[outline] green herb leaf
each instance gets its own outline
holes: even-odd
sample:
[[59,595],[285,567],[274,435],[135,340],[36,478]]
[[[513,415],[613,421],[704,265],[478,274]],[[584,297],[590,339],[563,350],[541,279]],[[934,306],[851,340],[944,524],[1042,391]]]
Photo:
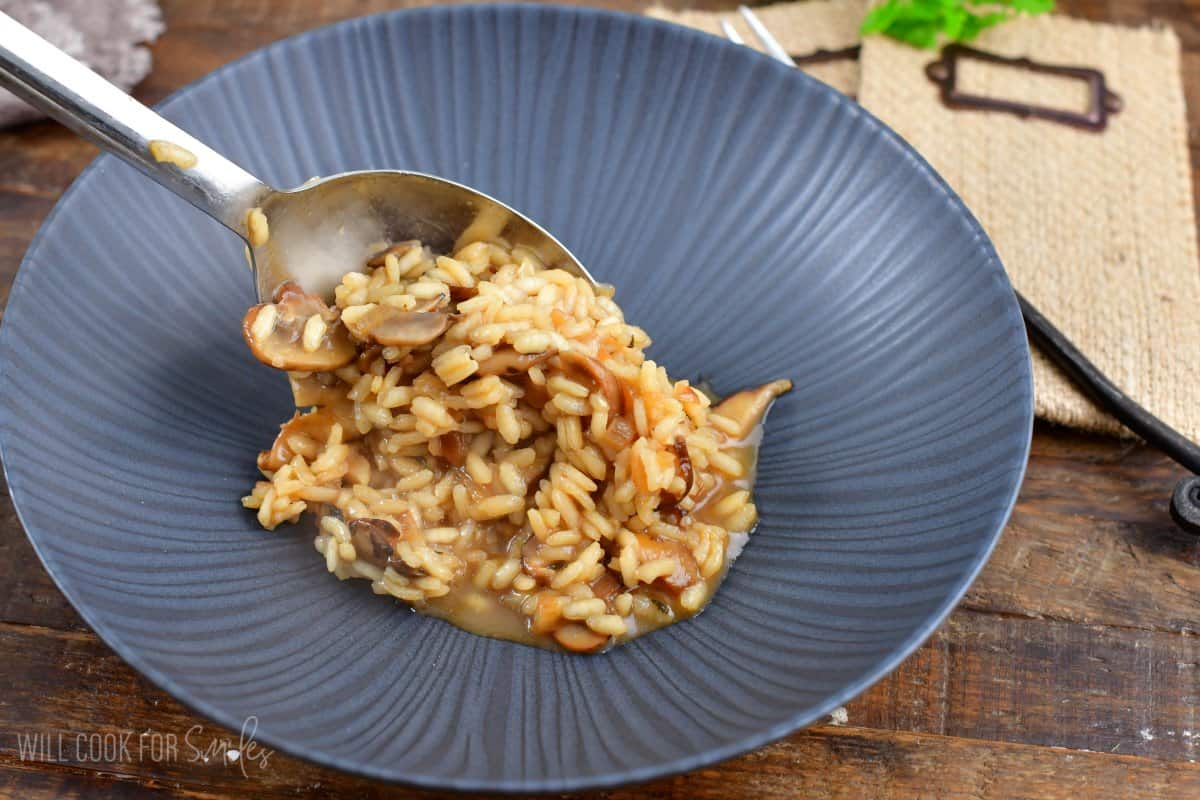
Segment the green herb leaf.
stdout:
[[938,39],[939,29],[934,22],[919,20],[898,20],[885,32],[889,36],[922,49],[930,49],[936,46]]
[[967,20],[956,41],[965,42],[972,41],[984,30],[1010,18],[1010,15],[1003,12],[994,12],[982,15],[971,15]]
[[866,16],[860,29],[863,35],[885,32],[889,29],[900,11],[900,3],[890,2],[871,9]]
[[948,39],[953,40],[959,40],[964,27],[969,15],[964,8],[959,7],[955,8],[947,9],[944,18],[943,32]]
[[933,49],[943,40],[966,42],[973,40],[985,29],[1022,14],[1032,15],[1050,12],[1054,7],[1054,0],[887,0],[868,11],[860,29],[863,35],[882,34],[923,49]]
[[1018,12],[1033,15],[1049,12],[1054,9],[1054,0],[1012,0],[1012,8]]

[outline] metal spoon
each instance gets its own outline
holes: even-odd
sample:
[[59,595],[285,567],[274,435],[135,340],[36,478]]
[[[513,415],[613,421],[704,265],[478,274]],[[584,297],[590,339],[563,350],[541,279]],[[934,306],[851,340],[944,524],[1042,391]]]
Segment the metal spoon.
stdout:
[[[280,284],[292,279],[307,291],[327,296],[345,272],[362,263],[388,243],[418,238],[438,252],[452,250],[457,243],[499,235],[535,251],[547,262],[596,283],[579,261],[548,232],[504,203],[461,184],[430,175],[394,170],[348,172],[312,181],[290,190],[274,189],[134,99],[9,16],[0,11],[0,84],[95,144],[116,155],[225,225],[248,242],[259,301],[269,299]],[[247,221],[253,209],[261,209],[267,221],[265,242],[260,224],[252,238]]]

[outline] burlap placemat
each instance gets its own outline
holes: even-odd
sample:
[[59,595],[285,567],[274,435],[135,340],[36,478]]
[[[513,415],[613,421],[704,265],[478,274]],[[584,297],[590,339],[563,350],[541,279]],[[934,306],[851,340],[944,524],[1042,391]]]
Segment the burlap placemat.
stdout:
[[[1132,29],[1060,17],[1042,17],[1005,24],[983,35],[976,46],[991,53],[1029,56],[1044,62],[1098,67],[1126,106],[1100,134],[999,113],[951,111],[943,106],[922,71],[932,56],[878,36],[863,42],[860,101],[914,145],[961,195],[988,231],[1016,286],[1125,392],[1193,440],[1200,434],[1200,277],[1178,39],[1171,29]],[[1079,394],[1039,352],[1034,355],[1036,406],[1039,416],[1068,425],[1112,433],[1124,430]],[[1049,86],[1027,73],[1006,70],[977,76],[985,94],[1032,95],[1048,105],[1069,105],[1080,98],[1078,85]]]
[[[1200,438],[1200,279],[1178,38],[1167,28],[1135,29],[1052,16],[1015,21],[986,32],[974,46],[997,54],[1028,56],[1043,62],[1094,67],[1104,72],[1110,88],[1122,96],[1125,107],[1100,134],[994,112],[953,111],[944,107],[923,68],[937,56],[878,36],[863,41],[857,99],[914,145],[963,198],[989,232],[1015,285],[1124,391],[1191,439]],[[1040,353],[1034,353],[1035,409],[1041,418],[1089,430],[1122,434],[1128,433],[1077,391]],[[1077,83],[1054,83],[1018,71],[971,68],[961,76],[985,94],[1031,100],[1047,106],[1080,107],[1083,95]],[[837,31],[855,30],[863,12],[842,0],[783,4],[761,10],[765,23],[782,38],[795,29],[798,40],[783,43],[801,53],[813,40],[802,38],[813,6],[823,6],[816,19],[842,15]],[[718,15],[692,15],[679,20],[714,32]]]

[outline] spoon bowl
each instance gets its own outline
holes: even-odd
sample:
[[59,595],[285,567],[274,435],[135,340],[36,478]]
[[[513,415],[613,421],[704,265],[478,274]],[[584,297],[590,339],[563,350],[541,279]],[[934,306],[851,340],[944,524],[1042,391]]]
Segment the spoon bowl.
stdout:
[[565,269],[595,284],[594,279],[571,253],[539,225],[500,201],[461,184],[421,173],[387,170],[347,172],[309,181],[293,190],[276,190],[178,127],[0,11],[0,84],[104,149],[115,154],[246,239],[259,302],[268,300],[282,283],[292,280],[307,292],[328,296],[341,277],[393,242],[418,239],[441,253],[473,241],[501,236],[538,254],[544,263]]
[[568,250],[543,228],[502,202],[466,186],[427,174],[390,170],[348,172],[308,182],[291,191],[272,191],[262,198],[259,206],[268,222],[266,242],[257,241],[252,250],[260,298],[269,297],[275,287],[288,280],[297,281],[306,291],[329,296],[344,274],[355,269],[392,243],[418,239],[436,252],[450,252],[471,242],[501,237],[535,252],[542,260],[595,283],[590,274]]

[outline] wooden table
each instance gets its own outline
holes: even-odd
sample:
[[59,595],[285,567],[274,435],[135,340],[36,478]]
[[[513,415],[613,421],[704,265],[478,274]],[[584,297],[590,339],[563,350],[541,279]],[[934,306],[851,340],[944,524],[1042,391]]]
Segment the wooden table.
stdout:
[[[1175,530],[1166,512],[1166,499],[1181,471],[1159,455],[1135,445],[1038,426],[1027,478],[1011,522],[987,568],[945,626],[895,673],[849,705],[845,723],[816,726],[759,751],[691,774],[607,794],[611,797],[898,798],[1183,798],[1200,796],[1200,645],[1195,637],[1200,618],[1200,548]],[[0,797],[160,798],[407,797],[435,795],[372,783],[277,754],[243,771],[217,754],[206,763],[181,743],[175,759],[154,751],[142,733],[174,734],[202,748],[239,738],[194,715],[129,668],[94,635],[60,594],[33,554],[5,492],[0,506]],[[154,48],[154,71],[135,93],[148,103],[261,44],[322,24],[399,5],[385,0],[170,0],[164,2],[168,31]],[[97,152],[55,125],[44,122],[0,134],[0,296],[4,301],[21,257],[38,226],[66,186]],[[1165,18],[1182,37],[1194,165],[1200,162],[1200,0],[1059,0],[1068,13],[1136,25]],[[20,736],[64,731],[63,760],[52,763],[22,757]],[[89,746],[75,747],[79,733],[118,743],[126,732],[128,749],[89,760]],[[613,0],[616,7],[638,8],[638,0]]]

